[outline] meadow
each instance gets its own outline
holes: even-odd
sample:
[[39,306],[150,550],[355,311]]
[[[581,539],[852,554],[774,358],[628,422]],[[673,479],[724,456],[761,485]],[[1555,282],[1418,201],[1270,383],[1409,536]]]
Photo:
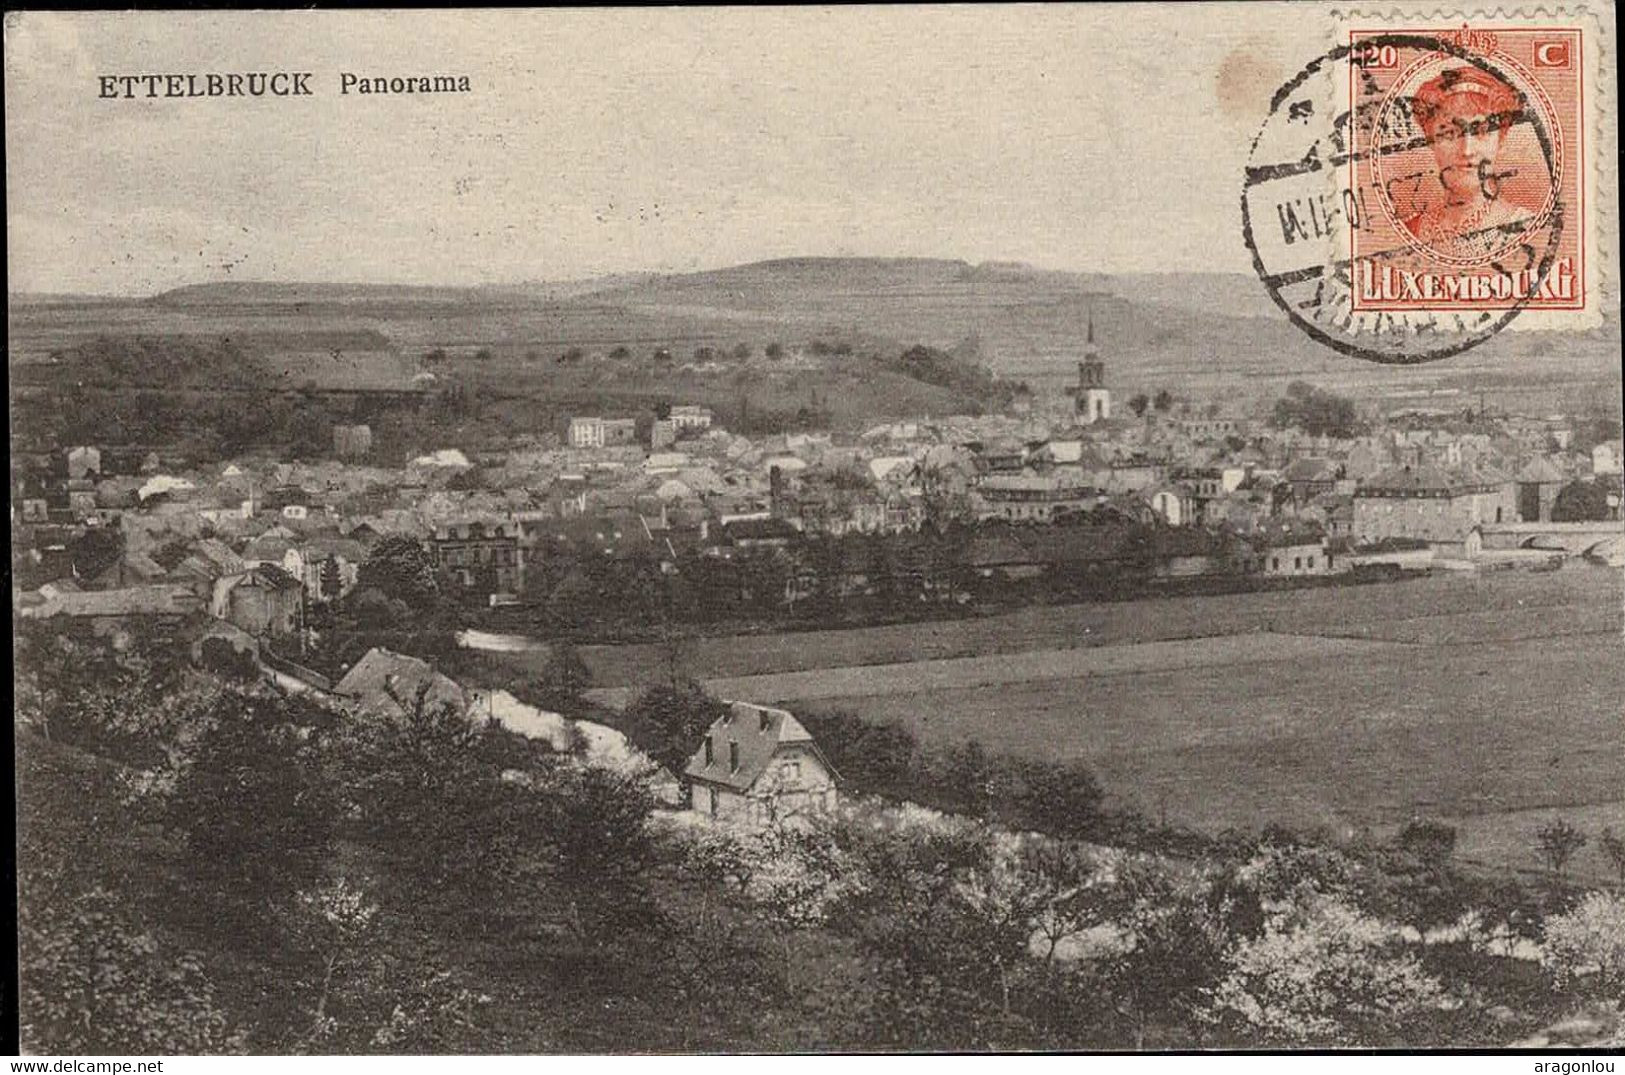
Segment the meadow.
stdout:
[[[1338,587],[1140,599],[1131,601],[1029,607],[964,619],[848,629],[696,637],[680,643],[681,659],[691,674],[707,680],[796,671],[1191,638],[1262,631],[1410,641],[1485,642],[1623,628],[1620,576],[1605,569],[1574,565],[1554,573],[1444,574],[1402,581]],[[657,681],[667,664],[665,651],[655,644],[583,646],[581,652],[600,687],[634,686]],[[537,670],[545,658],[538,654],[517,654],[509,658]]]
[[[1546,575],[1511,572],[1441,577],[1365,586],[1044,608],[950,623],[688,642],[683,659],[721,695],[805,709],[837,709],[906,726],[929,746],[979,740],[990,752],[1086,763],[1115,800],[1155,818],[1211,831],[1277,823],[1350,837],[1420,817],[1458,819],[1466,855],[1496,865],[1534,867],[1533,830],[1554,809],[1613,819],[1625,797],[1625,664],[1619,661],[1622,625],[1620,574],[1606,568],[1575,565]],[[614,703],[661,673],[657,647],[589,647],[583,652],[603,688],[598,699]]]

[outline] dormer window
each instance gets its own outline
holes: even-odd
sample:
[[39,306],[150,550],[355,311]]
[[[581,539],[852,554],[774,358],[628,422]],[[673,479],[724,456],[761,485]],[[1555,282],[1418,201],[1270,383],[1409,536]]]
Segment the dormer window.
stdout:
[[760,722],[759,729],[762,733],[766,733],[769,729],[771,722],[770,711],[763,709],[760,713]]
[[739,746],[738,742],[730,742],[729,747],[730,773],[737,773],[740,767]]
[[712,765],[714,760],[714,749],[712,740],[709,736],[704,739],[704,751],[705,765],[708,766]]

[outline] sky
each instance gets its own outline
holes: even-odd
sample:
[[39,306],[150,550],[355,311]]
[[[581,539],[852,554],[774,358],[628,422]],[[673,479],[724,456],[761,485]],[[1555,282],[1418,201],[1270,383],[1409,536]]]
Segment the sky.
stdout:
[[[1251,271],[1239,230],[1241,168],[1275,89],[1331,44],[1330,8],[1262,4],[1148,6],[579,10],[575,11],[8,14],[5,29],[8,262],[11,290],[139,295],[213,280],[336,281],[458,285],[575,279],[619,272],[695,270],[783,256],[910,256],[1023,261],[1047,268],[1110,272]],[[98,75],[309,70],[314,95],[294,98],[100,99]],[[341,72],[367,77],[468,75],[470,93],[341,96]]]

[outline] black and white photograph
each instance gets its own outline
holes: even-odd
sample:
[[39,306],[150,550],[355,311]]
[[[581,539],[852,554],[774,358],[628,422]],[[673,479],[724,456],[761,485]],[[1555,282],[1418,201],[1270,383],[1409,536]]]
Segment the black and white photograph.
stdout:
[[1155,1057],[1180,1070],[1262,1054],[1343,1054],[1367,1071],[1406,1055],[1461,1071],[1494,1054],[1509,1072],[1612,1072],[1625,1042],[1625,547],[1614,4],[1135,3],[353,10],[7,11],[4,35],[16,945],[12,1071],[188,1074],[289,1056],[323,1071],[431,1070],[413,1063],[769,1057],[1089,1054],[1110,1073]]

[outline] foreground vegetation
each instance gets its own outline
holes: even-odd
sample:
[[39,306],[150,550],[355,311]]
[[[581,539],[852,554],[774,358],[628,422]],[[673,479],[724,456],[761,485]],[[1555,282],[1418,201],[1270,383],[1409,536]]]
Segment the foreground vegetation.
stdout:
[[[1246,1044],[1501,1045],[1579,1012],[1596,1040],[1614,1035],[1625,976],[1621,897],[1563,884],[1474,879],[1451,866],[1451,831],[1418,823],[1393,843],[1341,846],[1281,831],[1181,839],[1108,809],[1088,772],[946,754],[835,716],[809,718],[854,795],[868,790],[937,798],[955,817],[870,802],[824,820],[799,819],[750,835],[679,822],[653,809],[643,781],[581,766],[573,757],[401,696],[394,715],[346,716],[229,672],[205,673],[174,660],[185,639],[145,639],[124,650],[30,631],[20,639],[17,744],[20,802],[21,1010],[25,1048],[56,1052],[316,1052],[1083,1048]],[[715,702],[681,683],[643,697],[637,709],[669,761]],[[584,678],[561,660],[547,687],[568,711]]]

